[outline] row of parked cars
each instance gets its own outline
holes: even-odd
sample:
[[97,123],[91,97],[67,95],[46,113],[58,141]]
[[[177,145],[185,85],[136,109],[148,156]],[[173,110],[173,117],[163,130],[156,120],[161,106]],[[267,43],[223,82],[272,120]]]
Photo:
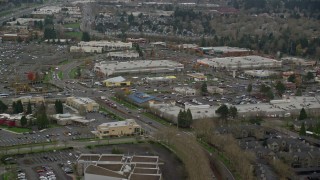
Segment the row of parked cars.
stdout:
[[17,171],[18,175],[17,173],[17,179],[20,180],[27,180],[25,172],[24,172],[20,169],[18,169]]
[[53,171],[52,167],[48,166],[38,166],[37,168],[36,166],[36,171],[38,174],[40,180],[55,180],[57,179],[56,176]]

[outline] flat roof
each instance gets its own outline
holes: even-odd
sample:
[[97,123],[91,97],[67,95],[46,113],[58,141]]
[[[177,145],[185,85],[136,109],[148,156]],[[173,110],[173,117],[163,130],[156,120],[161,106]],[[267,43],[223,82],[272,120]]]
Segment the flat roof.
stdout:
[[248,71],[244,71],[244,73],[252,76],[265,77],[267,77],[277,73],[278,72],[266,70],[246,70]]
[[107,169],[114,171],[121,171],[123,164],[122,163],[120,164],[98,164],[96,165],[104,168]]
[[127,42],[129,43],[118,41],[106,41],[102,40],[100,41],[90,41],[88,42],[82,41],[78,43],[78,46],[86,46],[103,47],[110,47],[108,46],[113,47],[132,47],[132,42]]
[[153,163],[158,162],[158,158],[159,159],[157,156],[133,156],[132,160],[130,161],[133,162],[155,162]]
[[158,173],[158,169],[143,168],[136,168],[138,167],[134,168],[133,173],[146,174],[157,174]]
[[125,121],[121,121],[113,122],[103,123],[98,126],[102,128],[114,127],[127,126],[131,124],[134,125],[138,125],[134,119],[126,119]]
[[129,179],[132,180],[159,180],[161,179],[161,175],[159,174],[152,175],[140,174],[131,174]]
[[173,69],[178,68],[184,68],[183,64],[174,61],[168,60],[136,60],[134,61],[127,61],[123,62],[113,61],[104,61],[95,64],[95,67],[99,67],[99,69],[104,71],[107,72],[123,72],[134,71],[138,72],[143,70],[144,69],[150,70],[150,71],[157,68],[163,68],[175,70]]
[[136,168],[157,168],[157,165],[155,164],[150,164],[136,163]]
[[123,155],[101,155],[100,159],[98,160],[101,161],[114,161],[121,162],[121,161],[123,157]]
[[105,168],[93,165],[89,165],[85,170],[85,173],[92,174],[94,174],[104,176],[109,176],[117,178],[121,178],[125,179],[126,178],[125,176],[113,171],[106,169]]
[[110,78],[105,80],[105,81],[112,82],[122,82],[126,80],[126,79],[121,76],[117,76],[117,77]]
[[71,99],[79,104],[84,104],[93,103],[97,103],[95,101],[89,98],[85,97],[69,97],[66,99]]
[[[187,110],[189,108],[192,114],[193,119],[200,119],[213,117],[217,116],[215,112],[218,107],[214,107],[209,105],[195,105],[187,104],[186,107]],[[163,103],[161,104],[153,104],[152,106],[169,117],[176,117],[177,119],[177,116],[180,110],[185,110],[185,109],[176,105],[173,105],[169,103]]]
[[200,49],[205,50],[213,50],[213,51],[226,53],[231,52],[247,52],[252,50],[249,49],[236,47],[220,46],[218,47],[200,47]]
[[199,64],[203,64],[214,67],[220,67],[233,68],[231,69],[238,68],[255,68],[264,66],[267,67],[281,67],[282,65],[281,61],[279,61],[274,59],[258,56],[243,56],[239,57],[234,57],[214,58],[206,58],[196,60]]
[[134,102],[139,104],[147,102],[153,100],[157,100],[158,98],[154,96],[141,92],[136,92],[131,94],[127,97],[130,99],[134,101]]
[[100,155],[96,154],[89,154],[91,155],[87,154],[85,155],[80,155],[79,159],[77,160],[90,161],[98,161],[100,159]]
[[288,99],[274,100],[273,100],[269,103],[251,104],[235,105],[235,106],[238,110],[238,112],[270,112],[268,113],[275,112],[286,112],[299,111],[303,108],[308,109],[315,109],[319,108],[320,110],[320,100],[318,96],[314,97],[300,96],[289,96]]

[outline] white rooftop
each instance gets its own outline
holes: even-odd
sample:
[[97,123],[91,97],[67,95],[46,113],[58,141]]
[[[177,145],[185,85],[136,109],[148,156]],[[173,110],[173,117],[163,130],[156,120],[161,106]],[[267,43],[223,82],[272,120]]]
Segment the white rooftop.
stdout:
[[126,80],[126,79],[121,76],[117,76],[119,77],[115,77],[107,79],[106,81],[111,82],[115,82],[113,83],[118,82],[122,82]]
[[95,103],[95,101],[89,98],[85,97],[73,97],[75,102],[79,103],[77,104],[82,104]]
[[133,61],[120,62],[116,61],[103,61],[95,64],[95,70],[98,70],[103,73],[109,75],[116,73],[133,73],[144,72],[165,71],[170,71],[179,70],[184,68],[184,65],[180,63],[174,61],[168,60],[137,60]]
[[236,47],[221,46],[219,47],[200,47],[200,49],[207,50],[213,50],[213,51],[226,53],[231,52],[246,52],[251,50],[249,49],[248,49]]
[[278,72],[266,70],[246,70],[248,71],[244,71],[244,73],[252,76],[263,77],[267,77],[277,73]]
[[131,124],[132,125],[136,124],[135,120],[131,119],[126,119],[125,121],[121,121],[113,122],[103,123],[99,125],[99,126],[103,128],[108,127],[116,127],[127,126]]
[[239,57],[234,57],[214,58],[208,58],[198,59],[197,62],[201,64],[205,64],[212,67],[222,67],[234,69],[237,68],[255,68],[264,66],[265,67],[281,67],[282,65],[281,61],[278,61],[274,59],[258,56],[241,56]]
[[299,112],[302,108],[309,109],[319,109],[320,111],[320,104],[319,97],[315,97],[295,96],[291,96],[287,98],[289,99],[273,100],[269,102],[271,103],[250,104],[236,105],[235,106],[238,110],[239,113],[244,112],[270,112],[268,113],[275,112],[290,112],[297,111]]

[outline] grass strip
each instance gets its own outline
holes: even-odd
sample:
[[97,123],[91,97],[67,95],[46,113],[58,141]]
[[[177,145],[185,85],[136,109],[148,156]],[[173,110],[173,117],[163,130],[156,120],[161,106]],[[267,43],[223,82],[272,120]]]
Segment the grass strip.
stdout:
[[125,119],[121,117],[106,109],[107,108],[100,107],[100,111],[102,111],[106,113],[110,116],[113,116],[111,117],[117,120],[120,121],[126,120]]
[[1,130],[2,129],[5,129],[9,131],[11,131],[17,133],[31,132],[32,130],[28,128],[13,127],[3,126],[5,125],[0,125]]
[[111,97],[112,100],[117,102],[117,103],[121,104],[130,109],[134,110],[138,110],[139,108],[139,107],[129,102],[115,97]]
[[149,118],[162,124],[166,126],[170,126],[170,124],[172,124],[167,121],[153,114],[148,112],[141,113],[143,114],[143,115]]

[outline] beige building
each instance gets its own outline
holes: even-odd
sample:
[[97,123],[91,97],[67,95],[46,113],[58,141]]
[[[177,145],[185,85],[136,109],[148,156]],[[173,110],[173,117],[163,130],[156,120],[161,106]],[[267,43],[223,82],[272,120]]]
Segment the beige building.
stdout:
[[30,103],[35,104],[43,103],[45,102],[44,97],[40,96],[23,96],[21,97],[12,99],[13,102],[15,102],[19,100],[21,100],[22,104],[27,104],[30,100]]
[[101,138],[111,136],[117,136],[130,135],[137,134],[141,132],[141,126],[136,123],[135,120],[131,119],[126,119],[128,120],[116,122],[104,123],[98,126],[96,131],[92,132],[98,137]]
[[81,47],[75,46],[71,46],[70,48],[70,52],[72,53],[76,52],[91,53],[101,53],[103,52],[103,48],[101,47],[93,47],[85,46]]
[[103,81],[103,85],[105,85],[107,87],[115,87],[126,86],[130,86],[131,82],[126,80],[126,79],[121,76],[117,76],[119,77],[110,78]]
[[67,97],[66,102],[66,104],[80,111],[89,112],[95,112],[99,111],[99,104],[95,102],[95,101],[89,98],[79,97]]

